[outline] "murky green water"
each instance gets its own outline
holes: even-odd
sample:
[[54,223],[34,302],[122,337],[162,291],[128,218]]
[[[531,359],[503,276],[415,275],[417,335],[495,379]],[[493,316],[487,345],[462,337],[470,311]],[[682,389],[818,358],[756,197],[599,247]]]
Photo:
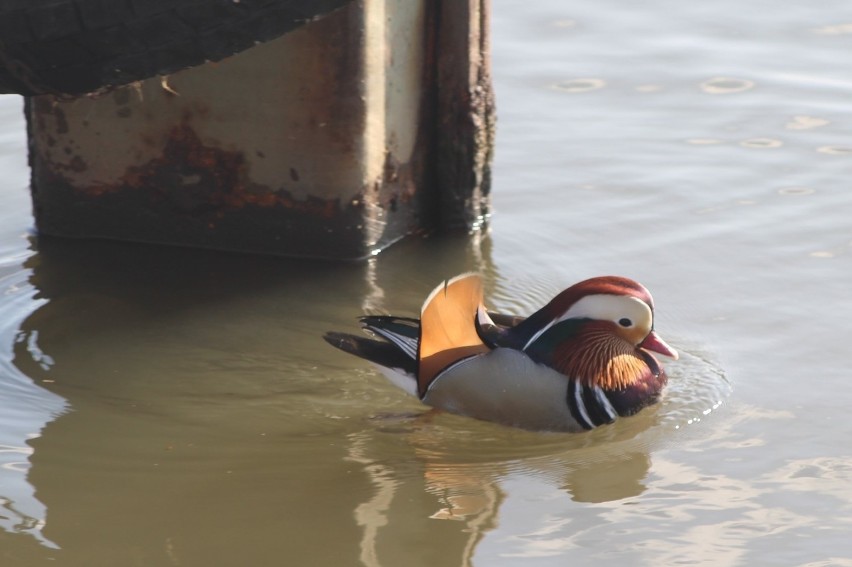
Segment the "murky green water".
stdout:
[[[0,96],[0,382],[0,561],[4,565],[430,565],[801,565],[852,565],[852,391],[849,386],[852,256],[852,69],[852,5],[836,1],[676,3],[518,3],[495,0],[493,45],[499,124],[492,230],[479,238],[405,241],[363,265],[313,263],[132,246],[35,239],[30,230],[24,131],[18,97]],[[662,405],[582,436],[532,433],[425,411],[366,365],[327,346],[319,337],[327,329],[354,330],[363,312],[414,313],[435,282],[468,269],[484,272],[492,307],[528,313],[566,285],[588,276],[615,273],[639,279],[655,293],[658,331],[686,356],[669,366],[673,378]]]

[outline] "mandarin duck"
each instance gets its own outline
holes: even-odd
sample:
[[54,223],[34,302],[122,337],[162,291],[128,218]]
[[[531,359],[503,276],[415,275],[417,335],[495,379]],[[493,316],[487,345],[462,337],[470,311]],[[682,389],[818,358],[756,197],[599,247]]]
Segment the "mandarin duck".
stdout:
[[483,304],[483,283],[477,274],[463,274],[441,284],[425,300],[419,319],[393,316],[365,316],[360,319],[363,328],[383,340],[377,340],[331,331],[323,338],[333,346],[374,363],[390,380],[426,404],[445,411],[526,429],[578,432],[615,421],[620,416],[629,416],[658,401],[667,379],[664,370],[651,351],[675,359],[679,355],[656,334],[653,327],[653,301],[646,287],[628,278],[612,276],[591,278],[569,287],[527,318],[488,313]]

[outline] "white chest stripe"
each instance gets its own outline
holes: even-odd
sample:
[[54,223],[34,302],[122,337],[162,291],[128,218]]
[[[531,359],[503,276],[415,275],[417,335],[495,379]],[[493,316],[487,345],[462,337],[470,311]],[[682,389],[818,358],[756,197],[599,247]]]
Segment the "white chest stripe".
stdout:
[[588,426],[593,428],[595,426],[589,416],[582,397],[583,391],[583,386],[577,381],[573,381],[574,391],[574,396],[577,408],[580,414],[580,417]]
[[546,331],[557,322],[561,321],[561,319],[556,319],[558,320],[552,321],[542,328],[531,337],[529,341],[525,344],[522,350],[525,350]]
[[614,408],[602,389],[596,385],[593,390],[596,398],[599,403],[611,420],[615,420],[618,416],[617,412]]

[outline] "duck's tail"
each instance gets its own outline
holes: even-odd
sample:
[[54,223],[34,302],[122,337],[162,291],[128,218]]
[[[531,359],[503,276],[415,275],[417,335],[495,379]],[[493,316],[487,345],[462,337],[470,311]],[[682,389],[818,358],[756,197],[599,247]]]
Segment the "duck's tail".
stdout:
[[419,332],[419,325],[416,319],[387,316],[365,316],[360,319],[363,327],[386,340],[381,341],[339,332],[329,332],[324,335],[326,342],[339,349],[374,363],[391,382],[411,394],[417,396],[417,339]]

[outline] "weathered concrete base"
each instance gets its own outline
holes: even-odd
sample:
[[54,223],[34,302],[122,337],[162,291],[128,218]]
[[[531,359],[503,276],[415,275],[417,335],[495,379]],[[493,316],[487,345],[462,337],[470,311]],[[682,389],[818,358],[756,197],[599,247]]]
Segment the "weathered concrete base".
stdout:
[[178,126],[171,132],[161,157],[131,168],[114,184],[75,185],[69,177],[44,164],[33,168],[33,192],[34,212],[39,232],[52,235],[79,238],[102,238],[267,254],[353,259],[368,256],[421,227],[419,219],[424,204],[415,193],[400,198],[400,187],[388,184],[360,190],[360,184],[347,184],[345,188],[355,187],[351,197],[322,198],[308,194],[295,196],[287,187],[299,173],[295,166],[277,191],[245,180],[248,172],[241,152],[229,152],[213,146],[204,146],[191,126]]
[[[465,43],[464,57],[445,57],[446,43],[456,49],[467,28],[442,27],[440,20],[447,17],[426,0],[362,0],[270,43],[257,46],[230,59],[118,89],[106,95],[62,100],[47,95],[29,98],[27,104],[34,209],[38,231],[57,236],[116,239],[286,255],[357,259],[370,255],[407,234],[439,225],[475,227],[486,211],[490,145],[493,139],[493,106],[480,104],[483,75],[455,68],[469,65],[471,49],[487,63],[479,33]],[[455,152],[462,148],[453,168],[464,172],[462,176],[437,167],[438,156]],[[477,30],[481,24],[480,0],[471,1],[463,11],[473,11]],[[452,207],[465,209],[449,213],[441,195],[444,187],[452,187]],[[452,99],[437,95],[440,78],[453,87]],[[491,121],[465,115],[487,112]],[[438,118],[452,106],[452,119]],[[451,31],[452,42],[442,39],[442,31]],[[478,136],[470,136],[471,123]]]

